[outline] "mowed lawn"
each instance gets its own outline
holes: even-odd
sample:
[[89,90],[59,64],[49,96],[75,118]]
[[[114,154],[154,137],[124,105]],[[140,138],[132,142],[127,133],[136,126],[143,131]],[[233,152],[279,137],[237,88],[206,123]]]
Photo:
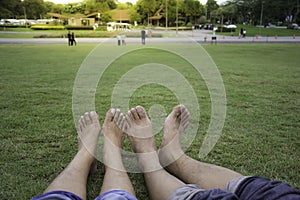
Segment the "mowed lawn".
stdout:
[[[29,199],[33,196],[42,193],[51,182],[67,165],[76,153],[77,147],[77,137],[72,114],[72,97],[73,87],[77,72],[82,62],[95,46],[91,45],[81,45],[74,47],[69,47],[65,45],[0,45],[0,146],[1,150],[0,159],[0,199]],[[239,45],[205,45],[204,47],[214,60],[223,78],[227,97],[227,116],[221,137],[215,147],[203,161],[227,167],[246,175],[256,175],[289,182],[292,186],[300,188],[300,134],[300,71],[299,56],[300,46],[296,44],[241,44]],[[110,108],[112,88],[123,73],[142,61],[148,62],[152,60],[146,55],[155,54],[155,62],[159,63],[174,58],[168,53],[146,48],[132,55],[124,56],[112,64],[104,74],[96,91],[96,110],[100,116],[101,123],[103,123],[105,112]],[[201,108],[201,116],[197,136],[186,153],[190,156],[199,160],[198,154],[210,120],[210,97],[204,81],[198,77],[192,67],[184,64],[180,65],[181,60],[173,60],[173,67],[185,77],[194,88]],[[178,101],[172,92],[161,86],[153,84],[138,89],[131,98],[130,105],[134,106],[140,104],[148,110],[154,104],[160,104],[169,112]],[[102,164],[98,162],[98,173],[88,179],[88,195],[89,199],[95,198],[99,193],[104,173]],[[148,194],[141,174],[132,173],[130,176],[139,199],[148,199]],[[107,45],[107,51],[113,52],[116,47]],[[157,135],[158,146],[162,135]],[[125,149],[131,149],[126,140]]]

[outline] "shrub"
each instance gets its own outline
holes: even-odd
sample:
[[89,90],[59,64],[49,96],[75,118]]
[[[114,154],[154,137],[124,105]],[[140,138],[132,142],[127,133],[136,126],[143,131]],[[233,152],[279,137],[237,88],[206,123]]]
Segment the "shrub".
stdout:
[[37,24],[39,25],[33,25],[32,24],[31,29],[36,30],[64,30],[65,28],[64,26],[60,25],[49,25],[45,24],[47,25],[41,24]]
[[5,24],[1,24],[0,27],[5,28],[3,27],[8,28],[26,28],[26,26],[24,25],[19,25]]
[[219,26],[216,32],[221,32],[222,29],[222,32],[235,32],[236,29],[234,28],[229,28],[223,27],[223,30],[221,26]]
[[100,31],[107,31],[107,26],[97,26],[99,27],[95,30]]
[[73,26],[67,25],[64,27],[68,30],[94,30],[93,26]]

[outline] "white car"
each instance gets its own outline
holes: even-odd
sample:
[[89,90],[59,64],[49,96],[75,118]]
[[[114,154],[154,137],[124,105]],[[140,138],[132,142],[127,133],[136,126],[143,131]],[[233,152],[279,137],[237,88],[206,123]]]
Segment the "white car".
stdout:
[[231,24],[233,25],[228,25],[224,26],[225,28],[236,29],[237,27],[238,26]]

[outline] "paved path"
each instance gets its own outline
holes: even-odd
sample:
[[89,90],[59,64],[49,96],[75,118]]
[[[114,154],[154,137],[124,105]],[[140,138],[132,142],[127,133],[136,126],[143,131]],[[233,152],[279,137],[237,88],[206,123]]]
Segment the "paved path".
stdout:
[[[212,42],[212,35],[206,32],[200,31],[179,31],[177,37],[152,38],[146,38],[146,44],[153,43],[153,44],[158,43],[158,44],[165,43],[172,43],[179,44],[181,43],[186,44],[190,43],[191,44],[196,42],[202,44],[208,43],[208,44]],[[294,36],[286,37],[279,37],[275,38],[275,36],[271,37],[253,37],[239,38],[235,36],[231,37],[232,36],[222,36],[218,35],[216,38],[216,43],[300,43],[300,37],[292,37]],[[0,38],[0,44],[67,44],[67,38]],[[76,38],[77,44],[117,44],[117,38]],[[141,44],[141,38],[126,38],[126,44]],[[170,34],[176,35],[176,32],[168,31],[169,35]]]

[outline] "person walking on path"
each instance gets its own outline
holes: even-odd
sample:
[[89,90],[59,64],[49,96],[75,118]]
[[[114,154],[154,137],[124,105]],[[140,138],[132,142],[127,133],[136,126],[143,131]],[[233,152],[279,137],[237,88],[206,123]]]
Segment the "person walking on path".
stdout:
[[71,45],[73,45],[73,43],[76,47],[77,44],[75,39],[75,35],[74,32],[72,32],[71,37],[71,42],[72,40]]
[[142,30],[141,33],[142,44],[145,45],[146,33],[146,31],[144,30]]
[[72,36],[70,30],[67,35],[68,39],[68,45],[71,46],[72,44]]

